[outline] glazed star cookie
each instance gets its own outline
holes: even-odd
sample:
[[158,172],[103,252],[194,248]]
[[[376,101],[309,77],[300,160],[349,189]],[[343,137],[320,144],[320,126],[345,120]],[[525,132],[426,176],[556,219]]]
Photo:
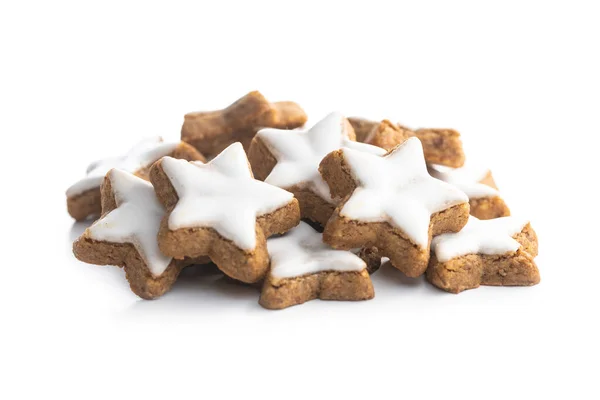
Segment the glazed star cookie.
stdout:
[[[378,249],[374,247],[368,247],[366,248],[358,248],[350,250],[351,252],[355,254],[359,257],[365,262],[367,266],[367,270],[370,275],[378,271],[381,266],[382,262],[382,258],[380,254]],[[323,226],[320,224],[309,219],[305,219],[301,222],[305,223],[319,233],[323,233]]]
[[508,216],[510,215],[510,210],[504,201],[500,196],[490,170],[466,165],[460,168],[454,169],[439,165],[428,165],[429,171],[432,176],[455,186],[462,191],[469,197],[470,209],[470,214],[480,219],[490,219]]
[[469,213],[468,197],[454,186],[431,177],[427,171],[420,141],[416,138],[410,138],[383,157],[346,148],[334,151],[327,155],[320,164],[320,172],[331,191],[332,195],[345,198],[324,227],[323,241],[335,248],[344,249],[376,246],[382,256],[389,258],[392,265],[412,278],[424,273],[428,264],[431,237],[439,234],[458,231],[466,224]]
[[284,233],[299,223],[300,213],[298,202],[290,192],[254,179],[241,143],[234,143],[206,164],[164,157],[153,165],[150,172],[150,178],[160,202],[166,207],[167,215],[163,219],[158,235],[159,247],[164,254],[178,259],[208,256],[226,274],[235,279],[249,283],[259,281],[267,271],[269,262],[265,239],[276,233]]
[[457,293],[467,289],[477,288],[481,285],[502,286],[530,286],[539,283],[540,275],[534,260],[538,250],[536,234],[527,221],[511,217],[505,217],[483,221],[472,216],[461,232],[444,234],[432,239],[432,255],[427,273],[427,279],[434,285],[448,292]]
[[155,161],[164,156],[168,155],[175,158],[204,161],[204,156],[191,146],[183,142],[171,143],[165,143],[159,136],[141,141],[123,156],[104,159],[90,164],[87,169],[86,177],[73,184],[66,192],[67,200],[67,208],[70,215],[79,222],[93,216],[99,216],[101,212],[101,194],[100,187],[107,172],[113,168],[121,169],[132,173],[144,179],[148,179],[148,169]]
[[292,129],[303,126],[307,119],[305,112],[298,104],[290,101],[269,103],[259,91],[253,91],[244,96],[223,110],[204,112],[194,112],[185,115],[181,133],[182,140],[192,145],[208,157],[214,156],[231,144],[238,141],[247,149],[254,135],[260,128],[269,127],[284,129]]
[[323,180],[318,171],[319,165],[324,156],[332,151],[345,147],[377,155],[384,155],[386,150],[370,145],[356,142],[353,130],[345,117],[334,111],[308,130],[301,130],[289,131],[274,129],[263,129],[259,131],[252,141],[248,156],[256,178],[294,193],[300,204],[302,217],[319,223],[323,225],[327,222],[339,200],[331,197],[328,186]]
[[457,168],[464,164],[465,157],[460,138],[460,134],[456,131],[451,129],[422,129],[412,130],[400,124],[394,124],[386,119],[379,123],[360,118],[352,117],[349,120],[356,132],[356,136],[358,141],[372,144],[390,150],[410,137],[417,137],[422,143],[425,160],[429,163],[444,165]]
[[157,238],[160,223],[165,213],[163,208],[156,198],[152,184],[124,170],[112,169],[107,174],[102,185],[102,217],[90,226],[73,244],[74,255],[83,262],[100,265],[116,265],[124,268],[127,279],[133,292],[144,299],[152,299],[160,296],[170,289],[183,267],[192,263],[207,263],[207,259],[192,260],[188,259],[178,261],[164,255],[159,250]]
[[303,303],[318,298],[325,300],[366,300],[374,297],[374,291],[365,262],[352,252],[332,249],[323,243],[321,235],[303,221],[299,226],[293,229],[283,236],[269,239],[267,245],[270,258],[270,269],[265,279],[259,303],[264,307],[270,309],[280,309]]

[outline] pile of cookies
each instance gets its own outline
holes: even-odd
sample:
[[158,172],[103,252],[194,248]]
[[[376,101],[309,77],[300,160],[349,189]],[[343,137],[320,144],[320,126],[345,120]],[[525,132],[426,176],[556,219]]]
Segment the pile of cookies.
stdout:
[[281,309],[317,298],[333,300],[365,300],[375,297],[370,275],[380,267],[382,258],[411,278],[425,274],[430,283],[453,294],[482,285],[527,286],[537,284],[541,278],[533,258],[537,255],[537,236],[528,221],[512,217],[489,172],[467,167],[459,133],[450,129],[413,129],[386,120],[377,122],[331,113],[308,129],[300,129],[308,118],[300,106],[292,102],[269,103],[259,92],[251,92],[223,110],[186,114],[179,143],[165,143],[159,138],[142,141],[125,155],[90,164],[86,177],[67,190],[68,213],[78,221],[100,216],[75,242],[72,249],[79,260],[92,264],[123,266],[132,291],[144,299],[155,299],[170,289],[184,266],[213,263],[228,277],[250,284],[263,282],[259,303],[268,309]]

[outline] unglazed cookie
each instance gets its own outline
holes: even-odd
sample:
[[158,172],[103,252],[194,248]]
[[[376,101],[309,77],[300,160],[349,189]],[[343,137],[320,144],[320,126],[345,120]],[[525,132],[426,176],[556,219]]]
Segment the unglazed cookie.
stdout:
[[460,138],[460,133],[453,129],[441,128],[422,128],[414,131],[415,136],[422,142],[425,158],[428,163],[443,165],[455,168],[462,167],[465,161],[465,156]]
[[466,165],[460,168],[454,169],[439,165],[428,165],[429,172],[432,176],[455,186],[462,191],[469,197],[470,209],[470,214],[479,219],[490,219],[508,216],[510,215],[510,210],[500,195],[495,184],[490,170]]
[[429,163],[444,165],[457,168],[464,164],[465,158],[459,133],[452,129],[434,129],[432,128],[412,130],[400,124],[394,124],[387,120],[380,121],[380,123],[360,118],[352,117],[349,120],[356,132],[357,140],[363,142],[372,144],[383,148],[389,150],[402,143],[410,137],[417,137],[422,142],[425,160]]
[[300,204],[301,216],[324,225],[333,212],[340,199],[332,198],[328,186],[323,180],[318,170],[320,161],[332,151],[345,147],[382,156],[386,151],[378,147],[356,142],[353,130],[345,117],[339,113],[333,112],[307,130],[300,130],[288,131],[276,129],[263,129],[258,132],[252,141],[248,156],[256,178],[294,193]]
[[194,112],[185,115],[181,133],[181,139],[191,144],[208,157],[214,156],[231,144],[239,140],[247,149],[253,137],[260,128],[269,127],[284,129],[291,129],[303,126],[307,119],[305,112],[298,104],[289,101],[269,103],[259,91],[253,91],[244,96],[223,110],[204,112]]
[[183,267],[193,263],[207,263],[209,259],[186,259],[178,261],[162,254],[158,248],[157,235],[161,221],[165,213],[163,208],[156,198],[152,184],[126,171],[116,169],[112,169],[107,174],[102,185],[102,217],[93,224],[74,242],[73,252],[79,260],[89,263],[101,265],[115,265],[123,267],[133,292],[145,299],[152,299],[160,296],[170,289]]
[[537,237],[529,222],[513,217],[505,217],[483,221],[472,216],[461,232],[444,234],[432,239],[432,255],[427,272],[427,279],[436,286],[448,292],[456,293],[482,285],[501,286],[530,286],[539,283],[540,277],[534,258],[537,254]]
[[159,247],[164,254],[176,258],[207,256],[226,274],[235,279],[249,283],[258,281],[266,274],[269,262],[265,239],[276,233],[284,233],[299,223],[300,213],[298,202],[290,192],[254,179],[241,143],[234,143],[206,164],[164,157],[152,166],[149,176],[159,199],[168,211],[158,233]]
[[384,120],[378,124],[374,124],[368,133],[364,136],[364,142],[389,150],[402,143],[411,137],[415,136],[415,133],[411,130],[403,126],[397,125],[392,123],[388,120]]
[[145,139],[137,144],[123,156],[109,158],[92,163],[88,166],[85,177],[74,184],[67,190],[67,208],[70,215],[78,221],[101,214],[101,198],[100,187],[107,172],[113,168],[119,169],[130,172],[144,179],[148,179],[148,169],[157,159],[168,155],[175,158],[204,161],[204,156],[191,146],[183,142],[166,143],[159,137]]
[[331,191],[332,195],[344,198],[324,228],[323,241],[335,248],[347,249],[376,246],[381,255],[390,258],[390,263],[410,277],[415,277],[424,273],[428,264],[431,237],[444,233],[458,231],[467,223],[469,212],[468,197],[455,187],[430,176],[427,171],[420,141],[416,138],[410,138],[383,157],[346,148],[332,152],[325,157],[320,165],[320,172]]
[[365,261],[349,251],[335,250],[323,243],[321,234],[317,232],[306,223],[301,222],[299,226],[293,229],[283,236],[269,239],[267,245],[270,258],[270,270],[265,279],[259,303],[264,307],[271,309],[280,309],[299,304],[318,298],[325,300],[366,300],[374,297],[374,292]]

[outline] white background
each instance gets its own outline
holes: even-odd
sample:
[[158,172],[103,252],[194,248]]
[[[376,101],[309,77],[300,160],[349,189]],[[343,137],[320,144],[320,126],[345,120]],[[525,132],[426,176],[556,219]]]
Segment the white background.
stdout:
[[[151,398],[501,398],[599,398],[599,295],[597,171],[600,102],[599,15],[594,2],[538,2],[418,2],[384,6],[375,2],[213,2],[119,2],[7,1],[0,6],[0,101],[2,234],[0,396],[5,399],[36,398],[92,399]],[[66,212],[64,190],[82,175],[89,161],[121,153],[143,136],[161,135],[176,141],[185,112],[221,108],[254,88],[273,100],[293,100],[303,105],[313,122],[332,110],[378,119],[387,118],[412,126],[454,127],[462,133],[468,158],[483,160],[492,170],[514,214],[529,217],[539,236],[541,284],[531,288],[482,288],[455,295],[440,292],[421,279],[411,280],[389,267],[374,274],[375,300],[355,303],[314,301],[279,312],[266,311],[257,304],[258,290],[225,282],[218,274],[188,269],[170,293],[155,301],[142,301],[130,292],[121,269],[80,264],[71,254],[71,243],[85,227],[74,224]]]

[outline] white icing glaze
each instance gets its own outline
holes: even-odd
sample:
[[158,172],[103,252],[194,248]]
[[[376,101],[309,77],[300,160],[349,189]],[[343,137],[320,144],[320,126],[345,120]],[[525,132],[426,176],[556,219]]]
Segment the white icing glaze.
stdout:
[[430,218],[432,214],[469,200],[465,194],[453,186],[431,177],[427,172],[421,142],[416,138],[410,138],[384,157],[380,157],[346,148],[342,150],[346,161],[349,166],[358,186],[344,205],[340,213],[343,217],[364,222],[387,222],[403,231],[413,242],[424,249],[428,247]]
[[112,211],[94,223],[88,230],[89,237],[94,240],[118,243],[129,243],[133,244],[147,265],[152,275],[159,276],[165,271],[172,259],[165,256],[159,250],[157,236],[160,224],[165,212],[162,206],[157,199],[152,184],[126,171],[115,169],[111,169],[108,174],[116,202],[117,208]]
[[432,249],[440,262],[445,262],[457,257],[469,254],[499,255],[516,251],[521,245],[511,237],[520,232],[527,225],[528,221],[513,217],[505,217],[488,220],[480,220],[471,216],[467,224],[460,232],[443,234],[432,239]]
[[430,164],[429,171],[432,176],[436,178],[451,184],[457,187],[466,194],[471,199],[496,196],[499,194],[497,190],[480,182],[489,173],[489,169],[475,167],[470,165],[455,169],[445,166]]
[[359,257],[349,251],[335,250],[323,243],[321,234],[317,232],[306,223],[300,222],[299,226],[291,230],[283,236],[266,240],[271,262],[271,275],[275,278],[279,279],[297,277],[325,271],[363,271],[366,267],[366,263]]
[[252,175],[243,146],[239,142],[231,145],[206,164],[199,162],[189,162],[166,157],[162,161],[162,168],[178,194],[179,200],[168,219],[169,229],[174,230],[183,228],[208,227],[215,229],[222,237],[232,241],[243,250],[251,250],[255,248],[256,242],[255,226],[257,217],[273,212],[291,202],[293,198],[292,194],[282,189],[254,179]]
[[158,159],[172,152],[179,143],[164,143],[160,137],[155,137],[143,140],[137,144],[124,155],[119,157],[113,157],[91,163],[86,170],[86,177],[75,183],[67,190],[66,194],[70,197],[78,195],[88,190],[100,187],[106,173],[113,168],[117,168],[132,173],[149,166]]
[[323,180],[318,170],[320,162],[329,152],[346,147],[378,155],[386,154],[385,150],[375,146],[353,141],[348,138],[344,116],[336,112],[332,112],[308,130],[283,130],[268,128],[260,130],[257,135],[277,160],[277,164],[265,180],[269,184],[284,188],[295,186],[309,189],[328,202],[333,203],[328,186]]

